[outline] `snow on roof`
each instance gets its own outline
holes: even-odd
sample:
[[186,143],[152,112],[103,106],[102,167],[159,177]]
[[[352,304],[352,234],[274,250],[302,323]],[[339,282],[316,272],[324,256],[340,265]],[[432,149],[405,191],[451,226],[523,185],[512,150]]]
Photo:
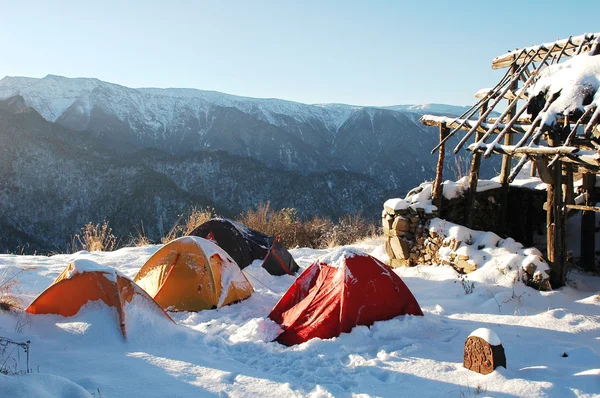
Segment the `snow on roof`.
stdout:
[[[570,55],[577,50],[578,46],[585,42],[596,40],[600,37],[600,33],[587,33],[580,35],[545,43],[511,51],[496,57],[492,62],[492,68],[495,69],[510,66],[515,59],[519,65],[527,61],[529,54],[534,53],[541,49],[552,50],[553,53],[557,53],[562,52],[564,47],[566,55]],[[534,58],[534,60],[541,60],[546,51],[543,51]]]
[[540,77],[530,91],[530,98],[541,94],[549,98],[558,95],[558,97],[542,115],[542,124],[553,125],[557,122],[557,115],[565,115],[570,114],[577,110],[584,111],[584,103],[588,106],[600,106],[600,95],[598,91],[600,87],[600,56],[585,53],[576,56],[562,63],[551,65],[540,73]]
[[490,345],[495,346],[501,345],[501,341],[497,334],[493,331],[491,329],[485,328],[479,328],[472,332],[468,337],[477,337],[481,338],[490,344]]

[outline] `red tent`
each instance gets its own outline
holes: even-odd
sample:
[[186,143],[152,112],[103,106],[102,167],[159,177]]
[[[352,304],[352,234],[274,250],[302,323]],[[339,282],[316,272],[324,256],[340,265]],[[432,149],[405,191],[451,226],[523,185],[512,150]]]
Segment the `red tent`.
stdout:
[[411,292],[399,277],[380,261],[366,254],[345,249],[341,249],[321,260],[314,263],[301,274],[276,305],[269,315],[272,320],[281,325],[284,331],[276,340],[282,344],[290,346],[304,342],[316,337],[324,339],[336,337],[358,325],[372,325],[375,321],[386,320],[403,314],[423,315],[421,308]]

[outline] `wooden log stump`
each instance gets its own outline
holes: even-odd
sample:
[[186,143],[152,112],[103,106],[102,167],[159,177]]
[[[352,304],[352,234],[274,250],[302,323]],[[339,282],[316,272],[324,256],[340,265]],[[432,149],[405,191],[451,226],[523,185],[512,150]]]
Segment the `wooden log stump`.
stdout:
[[466,340],[464,350],[464,360],[463,365],[466,368],[485,375],[493,372],[496,367],[501,366],[506,368],[506,359],[504,349],[499,338],[491,329],[481,328],[474,331]]

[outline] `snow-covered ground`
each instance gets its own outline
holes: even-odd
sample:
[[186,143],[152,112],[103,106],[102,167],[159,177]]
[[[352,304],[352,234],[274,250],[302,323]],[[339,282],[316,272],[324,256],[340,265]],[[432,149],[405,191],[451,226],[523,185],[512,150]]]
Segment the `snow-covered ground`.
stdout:
[[[511,259],[498,254],[464,280],[449,266],[421,266],[395,269],[421,304],[425,317],[401,316],[366,327],[357,327],[352,332],[330,340],[314,340],[289,348],[270,341],[278,329],[266,316],[293,281],[293,276],[271,276],[256,262],[244,270],[256,290],[249,299],[227,307],[195,313],[171,313],[176,325],[132,305],[127,309],[128,339],[124,341],[110,309],[93,302],[71,319],[50,315],[25,316],[0,311],[0,335],[18,341],[31,340],[30,366],[35,373],[21,376],[0,376],[0,396],[86,396],[86,391],[98,397],[231,396],[310,396],[314,397],[341,396],[429,397],[514,396],[540,397],[598,396],[600,390],[600,278],[570,273],[570,286],[551,292],[539,292],[515,281],[515,272],[504,265]],[[131,278],[159,246],[149,246],[106,253],[99,252],[45,257],[0,255],[0,280],[18,274],[17,295],[26,305],[50,284],[69,262],[83,258],[111,266]],[[485,377],[462,367],[463,345],[469,334],[480,327],[491,328],[500,338],[505,348],[508,369],[500,368]],[[333,250],[301,249],[291,250],[302,269]],[[373,239],[352,246],[387,261],[382,239]],[[475,286],[471,294],[465,294],[472,282]],[[15,363],[24,370],[24,359]]]

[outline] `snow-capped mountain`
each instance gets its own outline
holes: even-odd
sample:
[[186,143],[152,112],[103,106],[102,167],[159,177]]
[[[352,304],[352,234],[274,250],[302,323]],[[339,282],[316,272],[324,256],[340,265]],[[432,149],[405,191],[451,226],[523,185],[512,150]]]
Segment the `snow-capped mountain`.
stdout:
[[[235,155],[250,156],[272,167],[280,167],[305,174],[316,171],[349,170],[365,174],[377,179],[384,178],[391,187],[403,189],[432,174],[432,158],[428,154],[436,137],[418,122],[418,116],[426,111],[432,113],[456,113],[463,108],[441,105],[403,106],[380,108],[333,104],[310,105],[276,99],[262,99],[241,97],[210,91],[191,89],[164,89],[150,88],[134,89],[89,78],[71,78],[49,75],[42,79],[6,77],[0,81],[0,100],[19,95],[48,121],[55,122],[76,131],[88,132],[100,137],[105,144],[116,150],[129,152],[150,147],[162,149],[174,154],[207,149],[221,149]],[[405,182],[408,169],[414,177]],[[404,156],[396,155],[401,147]]]
[[42,79],[6,77],[0,81],[0,179],[0,226],[11,233],[5,248],[42,238],[39,247],[57,245],[88,221],[119,220],[121,233],[126,234],[143,219],[146,231],[156,238],[177,216],[195,204],[215,206],[227,214],[238,214],[245,209],[270,201],[274,207],[296,207],[301,214],[336,216],[357,211],[375,218],[385,196],[400,196],[424,180],[433,178],[436,156],[429,154],[439,139],[437,129],[422,126],[418,120],[422,112],[415,108],[398,110],[337,104],[310,105],[275,99],[255,99],[193,89],[134,89],[89,78],[71,78],[49,75]]

